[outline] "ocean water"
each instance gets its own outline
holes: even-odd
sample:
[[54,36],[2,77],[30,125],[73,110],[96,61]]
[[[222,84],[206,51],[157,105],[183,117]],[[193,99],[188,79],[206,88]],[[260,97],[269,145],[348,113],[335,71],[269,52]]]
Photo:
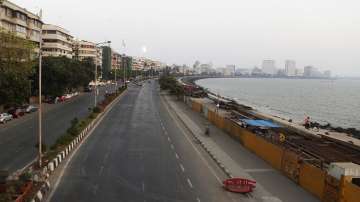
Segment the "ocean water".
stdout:
[[252,107],[263,112],[299,122],[303,120],[306,115],[310,116],[312,120],[321,123],[329,123],[333,125],[347,128],[352,127],[360,129],[360,80],[354,79],[321,80],[313,79],[295,79],[253,78],[212,78],[210,79],[203,79],[196,81],[197,84],[210,90],[211,92],[235,99],[238,102]]

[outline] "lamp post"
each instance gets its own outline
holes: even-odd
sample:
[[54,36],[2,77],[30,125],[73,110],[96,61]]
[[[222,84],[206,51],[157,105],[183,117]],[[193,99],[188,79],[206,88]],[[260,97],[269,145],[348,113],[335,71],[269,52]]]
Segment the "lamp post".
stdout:
[[[38,83],[39,87],[38,92],[39,99],[38,120],[38,164],[41,169],[42,163],[42,27],[41,25],[39,40],[40,41],[39,46],[39,62],[38,79]],[[42,19],[42,10],[40,10],[39,16],[40,22]]]
[[[94,107],[98,106],[97,105],[97,96],[98,92],[96,91],[98,91],[97,86],[97,66],[95,63],[95,68],[94,83]],[[95,47],[99,47],[97,46],[104,44],[108,44],[110,48],[111,41],[105,41],[107,42],[103,42],[95,44]]]

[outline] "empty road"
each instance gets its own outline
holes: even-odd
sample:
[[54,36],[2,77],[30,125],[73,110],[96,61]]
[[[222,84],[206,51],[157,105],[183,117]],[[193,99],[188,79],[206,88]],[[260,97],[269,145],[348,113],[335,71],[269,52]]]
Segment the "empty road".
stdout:
[[[37,157],[37,148],[35,148],[37,141],[38,127],[37,123],[38,123],[37,113],[33,113],[12,121],[0,126],[0,170],[6,170],[13,172],[24,167]],[[67,128],[70,126],[70,121],[76,117],[79,118],[83,118],[89,114],[89,107],[93,107],[94,103],[94,93],[84,93],[84,94],[63,103],[47,106],[50,109],[46,109],[43,115],[43,142],[49,147],[55,142],[57,138],[65,133]],[[103,99],[103,97],[105,90],[109,90],[113,88],[113,86],[108,86],[104,87],[100,87],[99,96],[99,100]]]
[[145,83],[143,87],[130,86],[126,94],[111,110],[80,148],[69,163],[57,187],[50,196],[49,201],[106,201],[110,202],[127,201],[131,202],[172,201],[218,202],[225,201],[239,201],[238,195],[228,193],[221,188],[221,182],[223,175],[204,152],[198,149],[199,147],[179,123],[175,121],[160,99],[157,82],[153,81],[149,83]]

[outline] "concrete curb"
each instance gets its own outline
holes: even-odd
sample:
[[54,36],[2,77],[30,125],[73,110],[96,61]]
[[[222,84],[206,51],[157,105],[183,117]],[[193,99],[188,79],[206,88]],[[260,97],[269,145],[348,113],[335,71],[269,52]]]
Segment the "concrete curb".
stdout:
[[233,176],[232,174],[224,165],[212,152],[205,144],[188,126],[178,114],[175,109],[174,109],[166,98],[164,98],[164,99],[167,104],[176,115],[176,116],[183,124],[186,128],[199,143],[200,141],[200,144],[202,147],[209,155],[215,162],[220,168],[229,178],[233,178]]
[[50,184],[49,180],[48,180],[50,176],[55,170],[66,158],[68,156],[72,153],[73,150],[83,143],[83,140],[89,133],[94,126],[104,115],[107,112],[112,109],[115,104],[116,103],[122,98],[124,94],[128,90],[125,90],[106,107],[103,112],[100,113],[95,119],[91,121],[85,129],[68,145],[60,152],[57,155],[53,160],[49,161],[47,165],[44,168],[42,174],[45,176],[46,180],[42,187],[36,193],[35,197],[31,200],[29,201],[34,202],[40,202],[45,199],[46,194],[50,191]]

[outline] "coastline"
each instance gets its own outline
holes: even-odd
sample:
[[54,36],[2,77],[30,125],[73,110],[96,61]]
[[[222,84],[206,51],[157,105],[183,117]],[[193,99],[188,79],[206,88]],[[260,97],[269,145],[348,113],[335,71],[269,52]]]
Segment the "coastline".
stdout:
[[235,103],[241,107],[245,109],[250,110],[257,115],[266,119],[270,119],[276,122],[294,127],[302,132],[310,133],[315,134],[320,134],[328,136],[333,136],[337,139],[341,139],[343,141],[349,142],[353,142],[352,137],[360,141],[360,130],[356,128],[350,127],[333,126],[328,122],[325,121],[325,125],[315,121],[311,121],[312,129],[309,130],[305,128],[302,124],[298,122],[294,122],[291,118],[287,119],[278,115],[267,112],[262,111],[257,108],[253,106],[250,106],[244,103],[238,102],[240,100],[229,97],[222,95],[218,95],[210,90],[203,87],[197,84],[196,85],[196,81],[203,79],[216,78],[240,78],[238,77],[230,77],[198,76],[193,76],[189,77],[181,77],[180,79],[184,84],[197,86],[204,90],[206,93],[211,95],[215,97],[218,97],[229,102]]

